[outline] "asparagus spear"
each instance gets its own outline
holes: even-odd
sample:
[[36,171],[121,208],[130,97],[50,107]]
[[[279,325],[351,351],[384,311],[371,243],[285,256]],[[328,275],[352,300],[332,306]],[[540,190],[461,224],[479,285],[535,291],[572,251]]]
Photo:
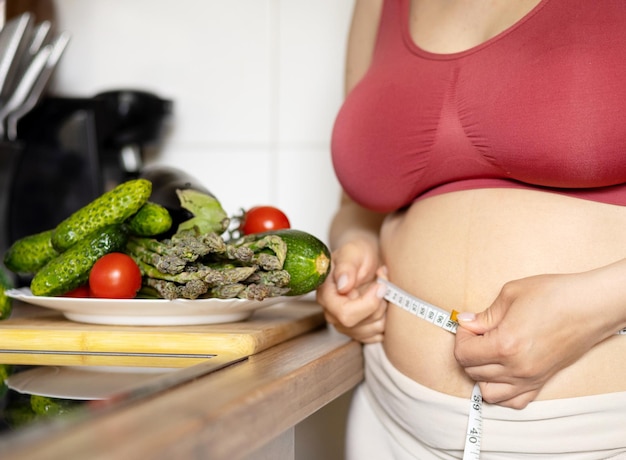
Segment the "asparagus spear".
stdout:
[[177,292],[180,297],[188,299],[195,299],[207,292],[209,287],[207,283],[201,280],[192,280],[185,284],[177,287]]
[[149,287],[155,289],[159,296],[165,299],[169,300],[173,300],[178,298],[177,285],[172,282],[164,280],[152,278],[145,278],[144,283]]
[[243,290],[239,292],[238,297],[243,299],[254,300],[259,301],[269,297],[274,297],[286,294],[289,290],[289,288],[259,284],[250,284],[245,286]]
[[159,271],[163,273],[174,274],[180,273],[186,268],[186,261],[174,255],[157,253],[149,249],[134,238],[129,238],[126,245],[127,252],[128,252],[137,259],[156,268]]
[[194,299],[199,297],[236,298],[259,300],[287,293],[289,289],[285,287],[290,281],[289,273],[283,269],[287,248],[283,240],[277,235],[268,235],[258,239],[242,238],[234,243],[225,243],[221,236],[213,232],[202,234],[195,226],[184,230],[180,230],[169,239],[159,240],[149,238],[131,237],[127,245],[128,252],[135,259],[141,270],[145,280],[144,285],[154,290],[162,297],[167,299],[182,298]]
[[210,289],[206,294],[210,297],[220,298],[224,299],[235,298],[260,301],[270,297],[282,296],[290,290],[287,288],[257,284],[249,284],[235,283],[233,284],[218,286]]
[[278,259],[280,264],[280,268],[282,268],[286,257],[287,249],[286,243],[277,235],[267,235],[261,238],[257,239],[246,238],[245,237],[234,244],[237,247],[245,247],[251,249],[256,254],[261,253],[264,249],[268,249],[272,251]]
[[240,283],[235,283],[233,284],[229,284],[217,286],[209,289],[207,293],[208,297],[227,299],[235,298],[244,290],[246,286]]
[[201,266],[194,270],[184,271],[180,273],[174,274],[163,273],[154,267],[140,260],[134,259],[145,277],[163,280],[181,284],[186,284],[193,281],[201,281],[210,286],[222,285],[235,283],[244,280],[254,273],[259,267],[253,266],[242,267],[240,266],[227,266],[221,267],[217,266],[214,268],[207,266]]
[[290,274],[285,270],[280,270],[262,271],[258,270],[260,271],[256,271],[251,275],[245,279],[244,283],[249,284],[260,284],[272,286],[284,287],[288,285],[290,281]]

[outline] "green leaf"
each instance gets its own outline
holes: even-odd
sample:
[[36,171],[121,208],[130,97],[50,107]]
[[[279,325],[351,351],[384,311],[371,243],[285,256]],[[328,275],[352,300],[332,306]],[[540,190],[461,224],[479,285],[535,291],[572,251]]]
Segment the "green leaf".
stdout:
[[220,234],[224,232],[229,226],[230,220],[220,203],[215,197],[192,189],[176,190],[182,207],[192,213],[194,217],[180,224],[177,231],[193,229],[195,226],[202,234],[213,232]]

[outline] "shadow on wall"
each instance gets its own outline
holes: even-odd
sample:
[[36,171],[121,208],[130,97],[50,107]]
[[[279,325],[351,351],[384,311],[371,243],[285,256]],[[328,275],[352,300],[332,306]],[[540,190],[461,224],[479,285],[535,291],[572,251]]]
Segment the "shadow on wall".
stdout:
[[330,403],[297,425],[295,429],[295,460],[344,460],[345,430],[348,411],[353,392],[350,391]]

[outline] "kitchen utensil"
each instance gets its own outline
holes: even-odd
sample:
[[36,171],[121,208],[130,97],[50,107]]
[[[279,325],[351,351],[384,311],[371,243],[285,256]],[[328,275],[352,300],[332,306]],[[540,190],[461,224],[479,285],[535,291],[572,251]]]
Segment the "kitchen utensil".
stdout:
[[19,51],[15,58],[18,62],[16,64],[16,69],[14,79],[19,79],[19,75],[23,74],[31,61],[36,54],[46,43],[49,38],[51,31],[51,24],[48,20],[28,28],[25,32],[22,38],[22,43]]
[[32,15],[29,13],[24,13],[7,22],[0,32],[0,99],[5,100],[11,92],[12,82],[18,69],[19,63],[19,57],[23,52],[26,45],[24,37],[29,31],[32,26]]
[[45,45],[35,56],[22,76],[21,76],[8,100],[0,109],[0,138],[5,138],[6,131],[5,128],[5,121],[9,114],[22,105],[28,96],[44,68],[52,51],[52,45]]
[[26,98],[21,105],[11,112],[7,119],[7,138],[14,141],[17,137],[17,125],[20,119],[30,111],[39,101],[61,57],[65,50],[70,39],[70,34],[65,32],[58,35],[51,44],[52,50],[48,59]]
[[23,150],[23,145],[15,142],[0,142],[0,254],[4,254],[12,242],[10,235],[11,231],[10,229],[9,210],[12,204],[12,190],[19,162],[21,158]]
[[51,21],[43,21],[34,27],[32,31],[28,48],[28,53],[32,56],[38,52],[41,47],[45,44],[51,32]]

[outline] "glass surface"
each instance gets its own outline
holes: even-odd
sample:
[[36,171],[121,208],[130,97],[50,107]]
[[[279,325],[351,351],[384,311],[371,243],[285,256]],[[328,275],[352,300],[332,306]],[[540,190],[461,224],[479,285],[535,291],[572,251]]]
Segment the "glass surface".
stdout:
[[[244,359],[213,355],[165,355],[142,353],[116,353],[62,352],[47,351],[37,352],[0,350],[0,458],[13,447],[22,445],[35,437],[99,415],[104,412],[137,400],[175,387]],[[26,317],[40,313],[42,309],[18,302],[14,307],[12,317]],[[75,365],[79,361],[90,365]],[[43,361],[50,364],[40,365]]]
[[[8,376],[0,385],[0,458],[4,449],[9,451],[12,443],[27,443],[30,436],[42,435],[45,430],[58,429],[97,416],[101,413],[178,386],[247,358],[236,358],[228,360],[208,358],[201,363],[183,368],[165,368],[118,366],[29,366],[0,364],[0,371]],[[0,362],[6,353],[0,353]]]

